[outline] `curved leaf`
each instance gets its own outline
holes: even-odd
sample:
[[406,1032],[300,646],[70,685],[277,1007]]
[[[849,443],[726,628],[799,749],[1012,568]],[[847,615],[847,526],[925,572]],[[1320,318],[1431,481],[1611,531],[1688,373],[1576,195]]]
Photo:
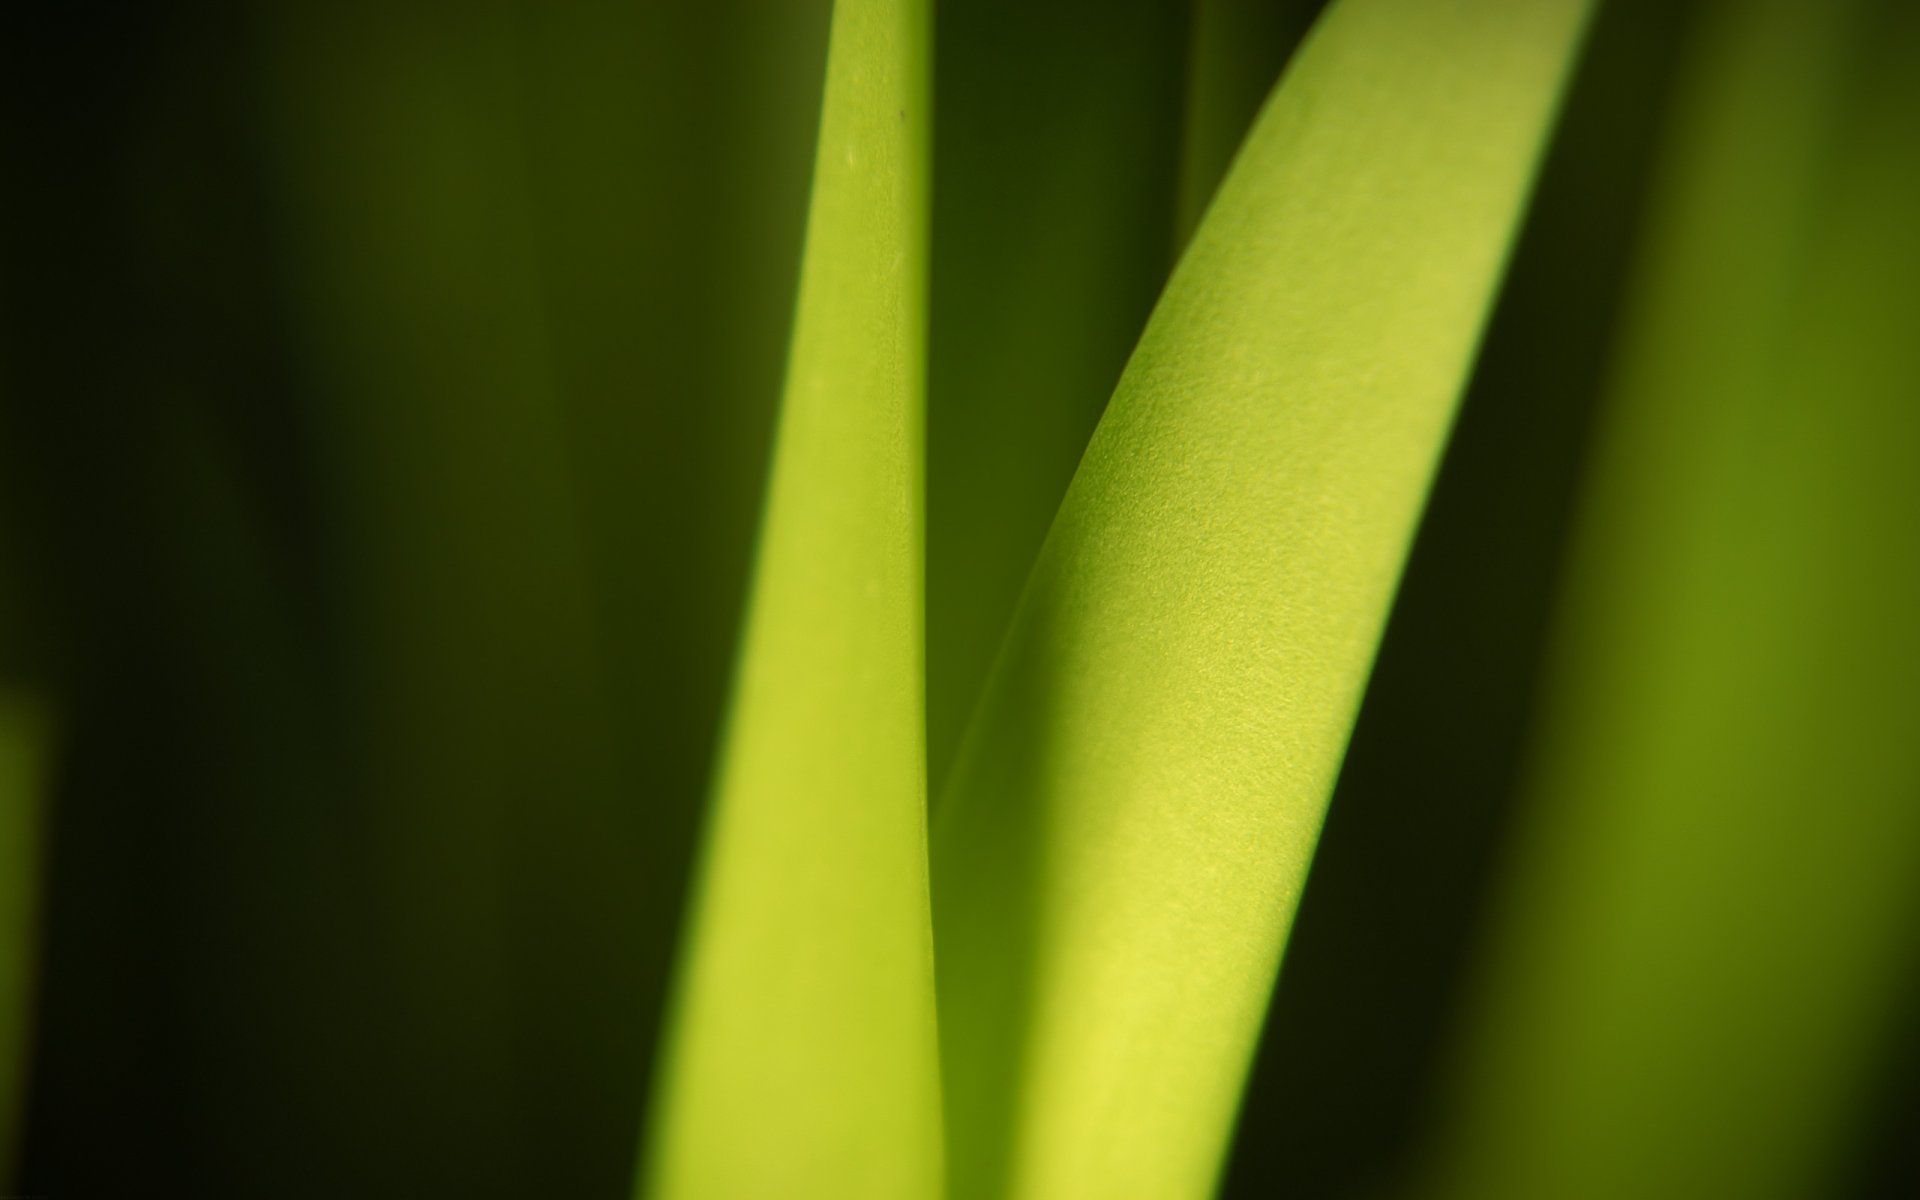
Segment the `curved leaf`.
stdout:
[[949,785],[933,850],[952,1182],[960,1196],[1202,1195],[1212,1184],[1276,965],[1391,593],[1575,44],[1586,6],[1574,0],[1448,6],[1424,0],[1341,0],[1317,26],[1270,100],[1152,318],[1057,516]]

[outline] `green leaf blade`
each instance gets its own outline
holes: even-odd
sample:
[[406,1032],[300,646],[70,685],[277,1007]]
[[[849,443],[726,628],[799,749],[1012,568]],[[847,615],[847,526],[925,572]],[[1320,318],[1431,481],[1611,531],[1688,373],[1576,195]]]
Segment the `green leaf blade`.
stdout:
[[1920,95],[1910,67],[1920,27],[1899,5],[1710,4],[1686,48],[1685,77],[1572,546],[1524,816],[1425,1193],[1468,1197],[1779,1197],[1839,1194],[1833,1172],[1875,1076],[1920,943],[1920,632],[1920,565],[1916,565],[1920,363],[1910,324],[1920,298],[1920,177],[1911,148]]
[[925,834],[923,606],[923,465],[928,93],[928,9],[913,0],[847,0],[836,7],[794,339],[747,627],[679,986],[648,1164],[648,1191],[657,1196],[909,1196],[937,1194],[943,1169]]
[[1397,0],[1349,0],[1330,11],[1279,85],[1155,313],[1061,508],[946,793],[934,844],[935,905],[953,1184],[960,1196],[1200,1195],[1211,1187],[1269,988],[1388,602],[1584,16],[1581,3],[1508,3],[1477,11]]

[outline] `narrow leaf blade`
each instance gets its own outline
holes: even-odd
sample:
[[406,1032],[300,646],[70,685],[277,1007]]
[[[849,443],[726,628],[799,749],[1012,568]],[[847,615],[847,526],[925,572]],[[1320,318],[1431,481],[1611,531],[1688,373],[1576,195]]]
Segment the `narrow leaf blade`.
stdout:
[[846,0],[836,5],[796,326],[746,632],[688,940],[648,1166],[651,1192],[664,1196],[913,1196],[937,1193],[942,1165],[925,830],[923,610],[923,457],[929,14],[920,0]]

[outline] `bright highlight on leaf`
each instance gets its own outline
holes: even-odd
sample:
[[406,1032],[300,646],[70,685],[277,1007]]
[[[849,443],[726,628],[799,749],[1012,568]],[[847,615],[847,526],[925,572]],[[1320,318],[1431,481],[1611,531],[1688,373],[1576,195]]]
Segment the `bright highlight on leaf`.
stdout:
[[1468,8],[1410,0],[1341,0],[1312,33],[1255,127],[1154,314],[1056,519],[947,792],[933,848],[942,1032],[956,1196],[1203,1195],[1212,1184],[1284,938],[1399,568],[1582,24],[1584,5],[1526,0]]
[[813,193],[791,358],[750,608],[657,1108],[646,1190],[659,1197],[800,1196],[884,1198],[938,1194],[942,1165],[931,929],[927,898],[923,622],[923,445],[927,245],[928,13],[923,2],[842,0],[834,15]]
[[1912,156],[1920,93],[1911,65],[1920,25],[1865,4],[1718,3],[1693,36],[1640,276],[1576,536],[1525,817],[1472,1038],[1461,1047],[1454,1123],[1430,1190],[1457,1197],[1788,1197],[1830,1194],[1857,1098],[1876,1085],[1904,966],[1920,948],[1920,593],[1919,347],[1912,325],[1920,306],[1920,166]]

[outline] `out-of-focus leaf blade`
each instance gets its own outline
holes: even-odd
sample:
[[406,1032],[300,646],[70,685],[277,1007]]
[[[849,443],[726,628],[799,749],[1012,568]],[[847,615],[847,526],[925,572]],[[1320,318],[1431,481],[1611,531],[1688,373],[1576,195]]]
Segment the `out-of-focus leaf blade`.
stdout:
[[1112,0],[1092,23],[1078,8],[1019,0],[971,0],[936,5],[936,101],[928,442],[928,729],[930,778],[938,782],[949,769],[1029,570],[1068,482],[1171,268],[1165,234],[1172,217],[1180,127],[1181,31],[1186,5],[1175,0]]
[[[323,816],[352,832],[344,842],[362,865],[329,858],[339,903],[326,912],[349,933],[322,974],[349,995],[330,1003],[316,991],[306,1003],[363,1060],[338,1068],[364,1101],[326,1104],[326,1132],[246,1092],[245,1117],[341,1146],[316,1166],[338,1191],[376,1187],[431,1195],[540,1186],[565,1195],[627,1189],[730,663],[785,352],[817,122],[827,3],[634,5],[619,0],[489,0],[424,6],[326,0],[263,12],[262,139],[297,337],[290,349],[320,484],[312,506],[328,557],[310,598],[339,637],[331,654],[338,729],[311,735],[353,770],[327,804],[264,805]],[[243,1020],[287,1028],[272,1004],[239,1006]],[[284,1165],[262,1137],[231,1133],[257,1160]],[[235,1109],[234,1089],[209,1085],[210,1108]]]
[[923,609],[923,449],[927,226],[928,10],[920,0],[845,0],[836,6],[794,338],[754,586],[645,1171],[650,1192],[662,1196],[917,1196],[938,1192],[942,1163],[925,824]]
[[949,786],[933,850],[952,1179],[960,1196],[1201,1195],[1211,1186],[1289,922],[1398,571],[1584,18],[1584,4],[1520,0],[1472,7],[1415,0],[1344,0],[1322,18],[1267,106],[1154,314],[1056,518]]
[[1920,350],[1911,324],[1920,307],[1920,165],[1912,155],[1920,94],[1911,66],[1920,31],[1908,5],[1713,4],[1690,42],[1648,238],[1573,544],[1522,830],[1430,1189],[1457,1197],[1780,1197],[1833,1194],[1832,1170],[1920,943],[1920,572],[1914,533],[1920,526]]
[[1323,6],[1322,0],[1196,0],[1190,6],[1187,79],[1174,232],[1176,250],[1187,244],[1283,65]]
[[367,1158],[384,1186],[430,1194],[484,1190],[540,1151],[518,1060],[526,1043],[514,970],[529,840],[537,848],[558,804],[605,789],[611,744],[590,568],[542,300],[516,15],[511,4],[394,6],[351,1],[274,6],[265,22],[267,117],[313,431],[325,531],[338,556],[323,596],[342,633],[337,672],[347,754],[371,862],[342,886],[369,896],[380,921],[359,961],[377,1079],[342,1157]]

